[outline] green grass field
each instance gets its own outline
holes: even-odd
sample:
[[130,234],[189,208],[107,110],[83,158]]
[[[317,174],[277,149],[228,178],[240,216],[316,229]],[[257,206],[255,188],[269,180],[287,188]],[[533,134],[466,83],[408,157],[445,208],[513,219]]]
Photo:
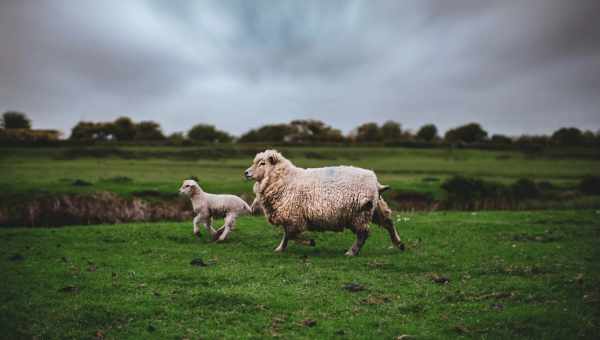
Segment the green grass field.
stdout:
[[[27,338],[91,338],[98,335],[112,339],[137,338],[259,338],[275,336],[283,338],[371,338],[393,339],[404,334],[419,339],[463,337],[490,338],[596,338],[600,331],[600,216],[598,211],[545,211],[537,212],[420,213],[396,216],[398,230],[409,247],[403,253],[391,248],[386,232],[374,227],[360,257],[348,258],[342,255],[354,240],[351,233],[315,233],[316,247],[308,247],[292,243],[285,254],[272,253],[281,233],[269,225],[263,217],[246,217],[239,220],[237,229],[224,244],[216,244],[192,237],[190,222],[66,227],[57,229],[0,229],[0,337],[8,339]],[[351,282],[363,288],[355,293],[343,288]],[[190,261],[201,258],[207,266],[193,266]]]
[[[41,229],[0,227],[0,338],[244,338],[395,338],[406,334],[417,339],[460,337],[493,338],[596,338],[600,330],[600,214],[597,209],[526,212],[472,212],[398,213],[394,218],[408,249],[403,253],[391,248],[386,233],[375,226],[359,258],[348,258],[342,255],[355,239],[351,233],[315,233],[316,248],[292,243],[285,254],[272,253],[280,238],[280,231],[267,223],[264,217],[242,217],[227,243],[217,244],[192,237],[191,221],[65,227]],[[11,207],[19,200],[47,194],[110,191],[126,197],[151,192],[174,196],[182,180],[194,174],[207,192],[240,194],[251,192],[252,183],[242,180],[242,173],[262,146],[178,147],[105,146],[86,148],[0,148],[0,204]],[[548,182],[564,191],[574,190],[583,176],[600,173],[600,158],[595,150],[553,150],[530,154],[513,151],[349,147],[277,148],[299,166],[310,167],[345,164],[374,169],[381,181],[396,190],[430,193],[437,199],[443,198],[442,181],[458,174],[509,184],[522,177]],[[590,206],[597,206],[597,196],[586,196]],[[343,287],[350,284],[363,289],[354,293]],[[193,259],[201,259],[206,266],[190,265]],[[88,186],[72,185],[77,180],[89,182]]]

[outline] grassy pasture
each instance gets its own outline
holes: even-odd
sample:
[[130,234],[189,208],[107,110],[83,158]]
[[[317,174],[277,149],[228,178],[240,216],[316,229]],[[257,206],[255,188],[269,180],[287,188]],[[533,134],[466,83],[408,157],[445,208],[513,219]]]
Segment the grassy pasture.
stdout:
[[[353,241],[352,233],[315,233],[316,248],[292,244],[284,255],[272,253],[281,235],[261,217],[243,217],[228,241],[221,245],[192,237],[190,223],[163,223],[65,227],[58,229],[0,229],[0,337],[8,339],[25,338],[90,338],[100,335],[110,339],[141,338],[259,338],[277,336],[284,338],[392,338],[408,334],[418,339],[466,337],[487,338],[596,338],[600,331],[600,216],[597,211],[546,211],[542,212],[451,212],[421,213],[396,216],[398,229],[408,247],[404,253],[389,248],[390,243],[385,232],[375,227],[360,256],[346,259],[343,254]],[[351,282],[365,289],[355,292],[343,288]],[[193,266],[190,261],[201,258],[207,266]]]

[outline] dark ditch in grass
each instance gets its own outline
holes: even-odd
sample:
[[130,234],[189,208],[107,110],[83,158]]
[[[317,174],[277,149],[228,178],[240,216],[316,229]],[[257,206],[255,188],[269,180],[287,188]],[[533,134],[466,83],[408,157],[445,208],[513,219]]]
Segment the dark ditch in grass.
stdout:
[[[89,191],[81,193],[67,193],[33,192],[8,195],[0,195],[0,226],[17,226],[40,227],[82,224],[119,223],[134,221],[153,221],[166,220],[181,221],[192,217],[191,206],[188,200],[180,196],[175,192],[165,192],[155,189],[146,189],[134,190],[122,195],[104,191],[95,191],[94,183],[78,179],[64,178],[60,181],[69,183],[74,187],[88,188]],[[394,211],[476,210],[528,210],[551,209],[595,209],[600,207],[600,199],[597,195],[600,181],[597,177],[585,177],[575,189],[558,188],[546,181],[536,182],[523,178],[511,184],[506,184],[470,177],[454,176],[441,183],[446,195],[437,199],[429,192],[391,190],[382,194]],[[114,185],[129,186],[135,181],[127,176],[118,176],[98,180],[99,185]],[[255,196],[250,192],[237,193],[249,204]],[[434,177],[426,177],[423,181],[427,183],[434,183],[440,180]]]

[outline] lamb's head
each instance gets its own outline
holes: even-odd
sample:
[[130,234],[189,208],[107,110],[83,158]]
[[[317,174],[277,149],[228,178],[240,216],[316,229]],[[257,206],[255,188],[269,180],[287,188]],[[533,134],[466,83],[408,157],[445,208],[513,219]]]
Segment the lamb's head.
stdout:
[[279,165],[284,161],[287,161],[280,153],[275,150],[266,150],[263,152],[261,152],[256,155],[254,160],[252,166],[245,170],[244,175],[247,179],[254,180],[258,182],[262,181],[272,171]]
[[190,196],[194,195],[197,192],[201,190],[199,185],[195,180],[189,179],[185,179],[187,180],[184,180],[179,190],[179,193],[183,195]]

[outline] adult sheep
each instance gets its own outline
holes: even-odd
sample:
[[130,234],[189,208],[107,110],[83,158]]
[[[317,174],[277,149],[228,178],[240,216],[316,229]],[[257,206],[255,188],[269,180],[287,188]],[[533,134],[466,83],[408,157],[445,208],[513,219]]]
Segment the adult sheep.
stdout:
[[297,167],[277,151],[267,150],[257,154],[251,167],[244,172],[245,177],[257,181],[255,192],[269,222],[274,225],[281,225],[285,231],[283,237],[275,252],[285,251],[289,239],[296,239],[303,231],[343,231],[346,227],[356,234],[356,241],[346,253],[349,257],[357,255],[369,236],[369,222],[374,222],[387,230],[394,245],[401,250],[405,248],[393,224],[389,207],[380,194],[389,187],[380,185],[373,171],[349,166],[342,166],[306,169]]

